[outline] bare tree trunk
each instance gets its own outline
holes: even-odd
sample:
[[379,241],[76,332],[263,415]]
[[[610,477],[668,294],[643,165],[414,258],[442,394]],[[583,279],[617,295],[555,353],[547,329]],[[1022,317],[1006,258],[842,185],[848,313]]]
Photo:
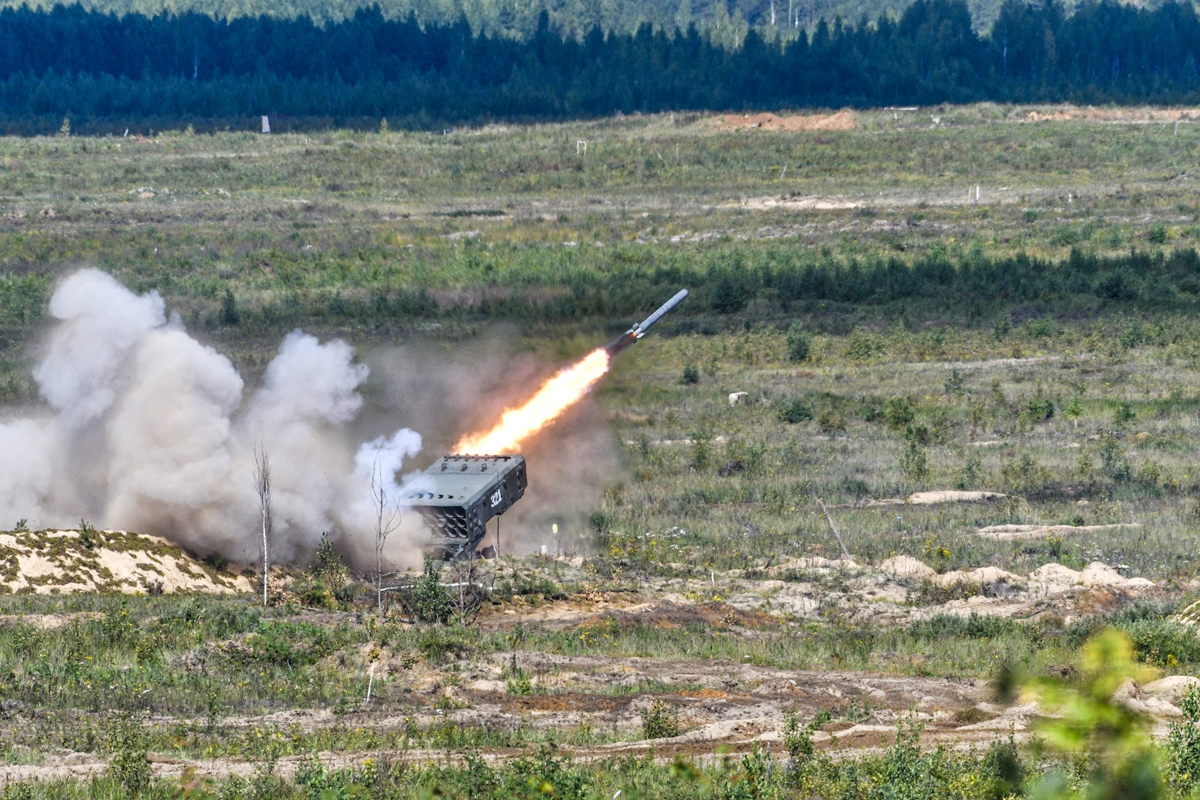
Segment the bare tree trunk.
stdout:
[[261,522],[262,580],[264,608],[269,604],[269,549],[273,523],[273,516],[271,502],[271,474],[268,453],[260,442],[255,449],[255,488],[260,500]]
[[399,526],[400,514],[389,495],[379,459],[377,454],[372,475],[371,489],[376,515],[375,545],[376,555],[377,612],[382,618],[383,612],[382,593],[383,567],[383,555],[388,536]]

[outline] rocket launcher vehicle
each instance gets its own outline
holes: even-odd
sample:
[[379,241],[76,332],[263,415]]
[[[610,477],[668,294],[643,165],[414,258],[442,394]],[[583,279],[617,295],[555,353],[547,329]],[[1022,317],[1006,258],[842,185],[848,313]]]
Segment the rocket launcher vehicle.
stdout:
[[[525,459],[519,455],[493,455],[447,454],[424,472],[421,490],[411,492],[401,500],[404,505],[420,513],[432,532],[427,551],[441,560],[473,558],[486,533],[488,521],[501,515],[523,496],[527,483]],[[648,317],[603,347],[610,359],[644,336],[651,327],[689,295],[685,288],[677,293]],[[481,553],[486,553],[492,548],[485,548]]]

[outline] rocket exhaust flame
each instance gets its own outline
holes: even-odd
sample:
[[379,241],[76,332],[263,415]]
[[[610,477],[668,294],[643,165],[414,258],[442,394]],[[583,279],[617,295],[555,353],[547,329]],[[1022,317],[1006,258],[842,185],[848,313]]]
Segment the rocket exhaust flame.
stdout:
[[517,452],[523,442],[560,416],[585,395],[609,369],[610,353],[603,347],[595,350],[579,362],[564,368],[545,382],[531,398],[521,405],[504,411],[498,423],[490,430],[478,435],[465,437],[455,446],[454,453],[466,455],[504,454]]
[[491,430],[481,434],[462,438],[453,452],[464,455],[502,455],[516,452],[527,439],[552,422],[578,401],[607,373],[612,357],[643,337],[649,328],[688,296],[688,291],[684,289],[678,292],[646,319],[609,343],[593,351],[582,360],[561,370],[543,384],[533,396],[522,405],[505,411],[500,420]]

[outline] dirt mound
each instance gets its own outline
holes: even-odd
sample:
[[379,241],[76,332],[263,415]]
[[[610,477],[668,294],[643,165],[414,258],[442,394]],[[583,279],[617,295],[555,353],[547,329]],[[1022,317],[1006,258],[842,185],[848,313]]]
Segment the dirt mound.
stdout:
[[1001,499],[1005,497],[1003,493],[984,491],[965,491],[945,490],[941,491],[920,492],[912,494],[907,499],[907,503],[915,505],[933,505],[946,503],[967,502],[983,502]]
[[115,592],[130,594],[190,592],[231,593],[250,590],[249,581],[200,562],[161,538],[120,531],[87,529],[83,531],[20,531],[0,533],[0,592],[51,594],[83,592]]
[[1075,587],[1096,588],[1143,589],[1153,587],[1153,582],[1143,578],[1127,578],[1111,567],[1100,562],[1091,562],[1083,571],[1077,571],[1057,563],[1046,564],[1024,577],[993,567],[984,567],[971,570],[957,570],[939,574],[932,568],[915,558],[904,554],[886,560],[880,564],[878,571],[902,578],[915,579],[946,587],[959,584],[1029,583],[1032,591],[1041,595],[1065,592]]
[[1157,122],[1162,123],[1200,119],[1200,109],[1109,108],[1075,107],[1068,106],[1045,111],[1031,110],[1025,116],[1023,121],[1032,122],[1086,120],[1102,122],[1145,123]]
[[661,602],[631,606],[625,609],[608,611],[588,618],[576,627],[580,630],[610,625],[620,629],[642,626],[667,629],[694,626],[725,628],[733,627],[756,628],[774,627],[778,621],[769,614],[736,608],[723,602],[713,602],[701,604],[678,604],[670,602]]
[[906,505],[937,505],[949,503],[970,502],[986,502],[1002,499],[1007,495],[997,492],[981,491],[940,490],[914,493],[906,498],[888,498],[858,501],[854,503],[830,506],[834,508],[853,508],[857,509],[881,506]]
[[717,118],[718,126],[727,129],[759,129],[771,131],[779,130],[792,132],[809,131],[849,131],[857,128],[857,121],[854,115],[845,109],[829,115],[804,115],[778,116],[770,112],[753,115],[726,115]]
[[1124,529],[1137,529],[1142,527],[1137,523],[1123,523],[1121,524],[1071,526],[1073,525],[1027,525],[1015,524],[991,526],[980,528],[975,532],[981,537],[1004,541],[1049,536],[1061,536],[1065,535]]

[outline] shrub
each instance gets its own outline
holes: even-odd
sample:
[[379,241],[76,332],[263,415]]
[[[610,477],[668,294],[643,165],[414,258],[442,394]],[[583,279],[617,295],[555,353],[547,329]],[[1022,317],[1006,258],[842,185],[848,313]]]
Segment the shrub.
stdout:
[[814,416],[812,406],[801,398],[794,398],[779,409],[778,414],[780,421],[790,424],[798,424],[811,420]]
[[900,456],[900,469],[903,475],[911,481],[918,482],[924,480],[928,474],[928,463],[926,449],[914,438],[908,441]]
[[227,326],[237,325],[240,320],[240,315],[237,307],[236,300],[231,290],[226,288],[222,299],[221,310],[219,317],[220,325]]
[[952,368],[946,378],[944,384],[944,390],[947,395],[960,395],[964,393],[966,388],[964,378],[960,371],[956,368]]
[[700,375],[698,367],[694,364],[688,364],[684,366],[680,379],[680,383],[684,385],[693,385],[698,383],[700,379]]
[[1165,772],[1168,782],[1183,794],[1189,794],[1200,782],[1200,689],[1194,686],[1186,692],[1180,704],[1183,719],[1170,723],[1166,746],[1167,763]]
[[139,725],[133,720],[126,718],[118,721],[112,733],[110,743],[112,754],[106,773],[120,785],[128,797],[136,797],[149,787],[151,776],[151,766],[145,742]]
[[681,731],[677,711],[674,706],[660,699],[655,698],[649,706],[641,711],[643,739],[671,738],[680,735]]
[[398,593],[405,610],[418,621],[429,623],[445,623],[449,621],[453,612],[452,598],[447,588],[440,585],[440,572],[436,562],[431,560],[426,562],[423,575],[414,585]]
[[1010,634],[1025,634],[1032,635],[1034,631],[1010,619],[990,615],[984,616],[973,613],[966,618],[949,614],[938,614],[926,620],[919,620],[909,626],[909,633],[917,638],[931,641],[957,639],[990,639]]
[[789,328],[786,339],[788,359],[793,362],[803,362],[807,360],[810,354],[811,338],[809,333],[797,322]]
[[1113,423],[1115,428],[1119,430],[1123,429],[1126,425],[1136,419],[1136,414],[1130,402],[1120,402],[1114,410],[1113,417]]
[[814,743],[810,726],[803,725],[795,712],[790,712],[786,715],[783,736],[783,741],[793,762],[802,763],[812,757],[815,751]]
[[1036,397],[1027,401],[1026,410],[1026,417],[1032,422],[1037,423],[1047,421],[1053,418],[1055,410],[1054,404],[1052,400],[1040,397]]
[[903,430],[915,420],[915,413],[909,401],[904,398],[892,398],[887,401],[884,411],[884,418],[889,428],[896,431]]
[[818,424],[822,432],[826,434],[833,434],[845,432],[848,423],[845,417],[841,414],[831,409],[825,409],[818,415]]
[[883,354],[886,350],[886,342],[881,336],[857,329],[851,335],[845,353],[847,358],[855,360],[868,360]]

